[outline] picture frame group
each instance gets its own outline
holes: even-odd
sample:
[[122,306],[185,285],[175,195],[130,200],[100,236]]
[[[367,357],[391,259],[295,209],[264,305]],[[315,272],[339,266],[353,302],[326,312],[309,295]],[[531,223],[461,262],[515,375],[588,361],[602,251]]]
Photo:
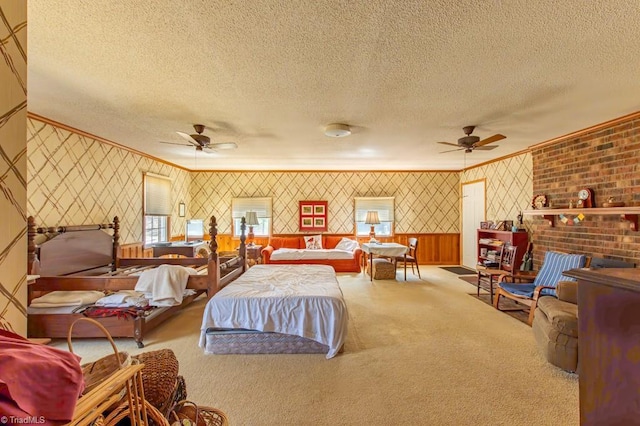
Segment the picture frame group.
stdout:
[[328,207],[328,201],[299,201],[299,225],[300,231],[307,232],[326,232],[328,225],[327,219]]

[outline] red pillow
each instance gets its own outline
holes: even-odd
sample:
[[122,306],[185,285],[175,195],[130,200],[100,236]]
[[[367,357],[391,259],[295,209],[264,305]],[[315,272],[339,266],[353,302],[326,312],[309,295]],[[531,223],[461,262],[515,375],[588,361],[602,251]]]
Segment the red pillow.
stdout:
[[274,249],[284,248],[301,249],[300,245],[301,237],[271,237],[269,243]]
[[323,236],[323,247],[326,249],[334,249],[338,243],[342,240],[343,236]]

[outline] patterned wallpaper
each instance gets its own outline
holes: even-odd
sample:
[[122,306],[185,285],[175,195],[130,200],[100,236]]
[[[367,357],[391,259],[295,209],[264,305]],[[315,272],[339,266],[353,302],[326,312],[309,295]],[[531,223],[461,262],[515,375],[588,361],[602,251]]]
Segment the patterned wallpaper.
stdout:
[[0,50],[4,59],[0,62],[0,80],[2,84],[0,91],[0,186],[3,195],[0,199],[0,209],[2,213],[0,224],[0,329],[7,329],[26,336],[26,272],[27,268],[26,255],[26,199],[27,195],[26,162],[26,149],[27,63],[27,9],[26,2],[19,0],[1,0],[0,5]]
[[[173,213],[171,219],[171,236],[184,234],[185,221],[189,216],[191,176],[189,172],[148,158],[129,151],[30,117],[28,123],[27,161],[28,175],[28,197],[27,208],[28,214],[35,216],[37,226],[74,225],[111,222],[114,216],[118,216],[121,224],[121,244],[142,242],[143,172],[151,172],[173,178],[172,197]],[[185,202],[187,209],[186,218],[178,217],[178,202]]]
[[231,233],[231,200],[235,197],[273,197],[273,234],[299,233],[298,214],[298,202],[302,200],[328,200],[328,233],[353,233],[354,197],[371,196],[394,196],[395,200],[395,233],[459,233],[459,173],[455,172],[194,172],[191,188],[192,207],[191,212],[193,217],[207,218],[213,215],[217,216],[220,233]]
[[[531,152],[511,157],[482,166],[469,169],[463,172],[461,180],[464,183],[486,178],[486,220],[512,220],[516,223],[518,214],[523,210],[530,208],[533,192],[533,165]],[[524,227],[530,230],[530,218],[524,217]]]

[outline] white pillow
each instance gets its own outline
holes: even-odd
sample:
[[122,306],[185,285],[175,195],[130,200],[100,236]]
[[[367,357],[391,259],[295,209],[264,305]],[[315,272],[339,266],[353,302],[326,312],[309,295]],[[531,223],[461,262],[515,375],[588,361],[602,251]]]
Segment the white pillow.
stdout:
[[352,251],[359,247],[359,245],[357,241],[344,237],[336,246],[335,249],[347,251]]
[[305,243],[306,247],[306,249],[311,250],[318,250],[322,249],[322,239],[321,235],[316,235],[312,236],[304,236]]

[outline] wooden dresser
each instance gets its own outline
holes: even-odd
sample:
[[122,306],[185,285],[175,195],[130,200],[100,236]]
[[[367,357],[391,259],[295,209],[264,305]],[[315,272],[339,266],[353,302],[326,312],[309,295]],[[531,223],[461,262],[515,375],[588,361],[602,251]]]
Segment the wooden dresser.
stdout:
[[579,395],[580,399],[580,420],[582,425],[627,425],[640,424],[640,269],[575,269],[564,274],[578,279],[579,338],[578,351]]

